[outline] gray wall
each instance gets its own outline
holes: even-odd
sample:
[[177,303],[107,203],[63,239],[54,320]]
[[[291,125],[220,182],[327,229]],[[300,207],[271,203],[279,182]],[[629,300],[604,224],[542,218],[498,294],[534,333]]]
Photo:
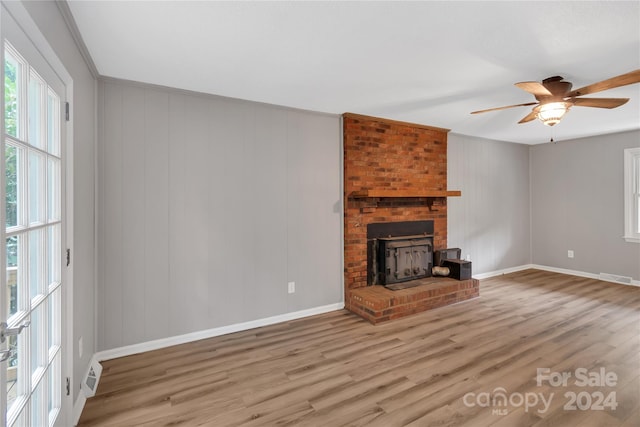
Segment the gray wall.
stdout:
[[[300,111],[244,101],[190,93],[109,79],[99,82],[98,105],[100,125],[98,155],[99,208],[98,225],[98,351],[341,302],[343,298],[341,254],[341,132],[339,116]],[[296,293],[287,294],[287,281],[296,281]]]
[[[74,92],[73,107],[73,143],[74,177],[72,184],[74,195],[73,218],[74,235],[73,240],[74,255],[72,265],[74,281],[73,308],[73,323],[72,328],[74,347],[72,351],[74,371],[73,396],[75,401],[79,391],[79,384],[87,369],[90,360],[95,351],[95,320],[94,251],[94,192],[95,116],[95,81],[73,39],[54,1],[30,1],[23,4],[73,79]],[[84,346],[83,358],[78,357],[78,339],[83,336]]]
[[525,145],[496,141],[450,133],[448,137],[448,189],[462,190],[462,196],[448,198],[448,247],[461,247],[463,256],[471,255],[473,274],[480,274],[523,265],[530,263],[530,211],[529,188],[529,147]]
[[[640,131],[625,132],[542,145],[531,146],[532,208],[532,261],[537,264],[598,274],[602,272],[630,276],[640,281],[640,245],[623,241],[624,228],[623,211],[623,149],[640,146]],[[567,250],[575,250],[575,259],[567,258]]]

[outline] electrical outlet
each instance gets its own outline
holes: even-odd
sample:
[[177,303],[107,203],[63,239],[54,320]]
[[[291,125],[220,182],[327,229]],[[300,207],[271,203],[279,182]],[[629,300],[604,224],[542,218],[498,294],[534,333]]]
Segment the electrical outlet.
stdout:
[[568,258],[574,258],[574,251],[572,250],[568,250]]
[[78,341],[78,354],[79,358],[82,358],[83,354],[83,337],[81,336]]
[[288,282],[288,293],[290,294],[295,293],[295,282]]

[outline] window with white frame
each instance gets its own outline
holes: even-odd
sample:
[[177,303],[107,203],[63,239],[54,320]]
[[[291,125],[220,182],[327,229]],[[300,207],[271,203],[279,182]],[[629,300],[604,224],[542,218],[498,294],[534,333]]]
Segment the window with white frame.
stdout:
[[8,327],[21,329],[29,325],[21,334],[9,337],[8,347],[11,351],[8,360],[2,369],[6,369],[6,414],[0,414],[0,425],[13,426],[25,425],[38,426],[52,425],[62,408],[62,331],[61,327],[62,299],[62,191],[61,98],[61,84],[53,83],[58,91],[44,78],[18,50],[4,40],[4,140],[4,184],[0,189],[4,196],[5,222],[4,232],[6,261],[5,305]]
[[624,191],[625,213],[625,230],[624,239],[628,242],[640,243],[640,147],[624,149]]

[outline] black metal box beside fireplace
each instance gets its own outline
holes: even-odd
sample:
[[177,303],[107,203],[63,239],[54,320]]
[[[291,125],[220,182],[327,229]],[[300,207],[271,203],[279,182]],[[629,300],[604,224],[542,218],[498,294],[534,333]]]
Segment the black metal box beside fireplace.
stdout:
[[447,259],[443,261],[443,266],[444,266],[450,269],[450,277],[459,280],[466,280],[471,279],[472,273],[472,263],[469,261],[457,259]]

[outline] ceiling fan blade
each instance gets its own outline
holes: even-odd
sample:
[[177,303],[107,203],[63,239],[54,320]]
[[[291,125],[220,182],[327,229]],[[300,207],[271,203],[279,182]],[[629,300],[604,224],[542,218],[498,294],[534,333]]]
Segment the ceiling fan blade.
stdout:
[[542,83],[534,81],[530,81],[528,82],[523,82],[515,83],[515,87],[516,86],[525,91],[534,95],[541,96],[551,96],[552,94]]
[[640,82],[640,69],[608,79],[571,91],[566,96],[574,97],[575,96],[580,96],[594,93],[631,84],[638,83]]
[[521,119],[518,123],[520,124],[524,123],[529,122],[537,118],[537,111],[533,110],[528,115]]
[[629,101],[629,98],[577,98],[572,101],[575,106],[589,107],[604,108],[612,109],[623,105]]
[[476,114],[488,112],[493,111],[497,111],[516,107],[525,106],[537,105],[539,103],[535,102],[529,102],[531,103],[526,103],[507,106],[488,109],[471,112],[471,114]]

